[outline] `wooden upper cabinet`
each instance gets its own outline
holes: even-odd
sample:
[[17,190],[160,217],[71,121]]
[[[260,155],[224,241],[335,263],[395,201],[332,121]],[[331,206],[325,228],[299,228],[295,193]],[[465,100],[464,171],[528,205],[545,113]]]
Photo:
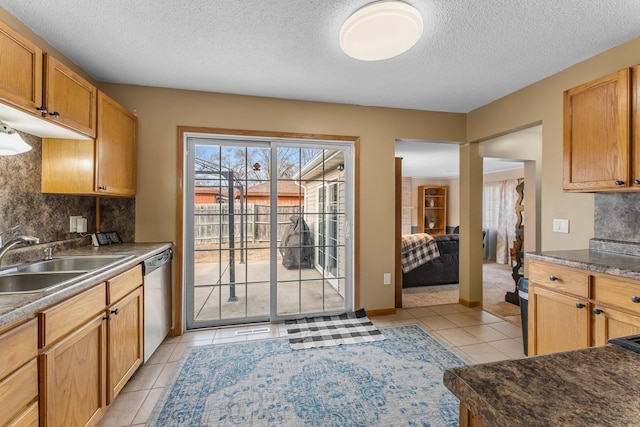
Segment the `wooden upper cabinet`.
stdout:
[[564,92],[564,189],[570,191],[583,191],[614,190],[630,187],[630,152],[631,74],[629,69],[624,69]]
[[42,106],[42,61],[43,55],[42,50],[30,41],[19,34],[0,20],[0,98],[3,102],[19,109],[35,115],[41,115],[37,108]]
[[631,80],[632,84],[631,101],[631,147],[632,159],[631,170],[630,185],[636,189],[640,189],[640,98],[640,65],[637,65],[631,68]]
[[136,196],[136,137],[137,121],[136,117],[103,93],[98,92],[98,105],[97,136],[95,140],[42,139],[42,173],[41,188],[44,193],[123,196],[128,197]]
[[96,136],[96,128],[97,88],[69,68],[46,53],[44,57],[45,67],[43,104],[48,111],[43,114],[47,119],[93,138]]
[[98,98],[98,107],[99,111],[98,128],[96,143],[97,157],[96,185],[96,192],[100,194],[106,194],[130,196],[136,195],[136,138],[137,120],[135,116],[103,93],[99,91]]

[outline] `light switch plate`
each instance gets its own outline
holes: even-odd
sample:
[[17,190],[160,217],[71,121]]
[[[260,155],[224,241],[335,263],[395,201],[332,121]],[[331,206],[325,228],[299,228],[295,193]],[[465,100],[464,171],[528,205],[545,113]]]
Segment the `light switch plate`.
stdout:
[[383,278],[383,284],[386,285],[390,285],[391,283],[391,274],[389,273],[384,273]]
[[553,232],[560,233],[569,233],[569,220],[567,219],[553,219]]

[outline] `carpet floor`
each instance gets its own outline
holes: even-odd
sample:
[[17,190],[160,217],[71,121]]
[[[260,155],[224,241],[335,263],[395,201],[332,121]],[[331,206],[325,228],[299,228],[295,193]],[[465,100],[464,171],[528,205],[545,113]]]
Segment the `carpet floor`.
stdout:
[[[521,324],[519,306],[506,302],[504,298],[507,291],[515,291],[515,282],[511,276],[512,272],[510,266],[488,262],[483,265],[483,309],[488,312],[517,325]],[[458,283],[449,285],[415,287],[403,289],[403,308],[422,307],[435,305],[459,303]]]
[[443,371],[451,367],[465,365],[465,361],[444,346],[417,325],[381,328],[386,340],[376,342],[292,351],[286,338],[188,348],[176,368],[173,377],[154,409],[146,426],[403,426],[458,426],[458,400],[442,384]]

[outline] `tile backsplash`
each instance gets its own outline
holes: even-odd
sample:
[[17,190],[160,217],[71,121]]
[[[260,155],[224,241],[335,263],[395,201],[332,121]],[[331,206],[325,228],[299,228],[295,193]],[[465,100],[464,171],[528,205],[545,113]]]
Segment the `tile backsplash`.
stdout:
[[593,249],[602,250],[633,255],[640,255],[640,192],[622,192],[618,193],[595,193],[594,222],[594,238],[589,246]]
[[[23,139],[33,148],[29,152],[11,156],[0,156],[0,230],[5,230],[19,224],[19,228],[4,235],[2,240],[6,241],[18,235],[32,235],[40,238],[41,243],[52,245],[70,244],[77,245],[90,244],[90,237],[82,238],[79,233],[69,233],[69,216],[78,215],[87,219],[87,235],[96,231],[96,197],[88,196],[45,194],[41,193],[41,170],[42,142],[41,138],[20,132]],[[117,230],[125,242],[133,242],[135,237],[135,198],[104,198],[99,198],[100,206],[101,231]]]

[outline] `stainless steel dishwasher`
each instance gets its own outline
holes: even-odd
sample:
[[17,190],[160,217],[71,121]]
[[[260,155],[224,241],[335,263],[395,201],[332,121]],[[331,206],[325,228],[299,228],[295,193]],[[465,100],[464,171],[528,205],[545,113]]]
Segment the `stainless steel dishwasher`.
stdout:
[[172,312],[171,291],[171,268],[172,250],[168,249],[147,259],[143,262],[144,286],[144,363],[148,360],[167,335],[171,327],[172,322],[171,317]]

